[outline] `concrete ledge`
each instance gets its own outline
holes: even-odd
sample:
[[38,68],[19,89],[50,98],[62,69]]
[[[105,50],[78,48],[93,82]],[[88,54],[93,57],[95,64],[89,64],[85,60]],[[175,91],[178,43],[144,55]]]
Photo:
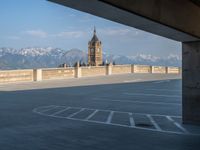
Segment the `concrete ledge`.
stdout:
[[37,81],[50,80],[59,79],[78,78],[85,77],[98,76],[102,76],[115,74],[119,74],[140,73],[146,73],[167,74],[180,74],[182,73],[181,68],[175,67],[156,66],[140,65],[129,65],[131,64],[123,65],[115,65],[109,64],[111,65],[103,66],[96,66],[80,67],[79,65],[75,67],[65,68],[67,67],[61,68],[43,68],[37,69],[17,70],[8,70],[0,71],[0,83],[19,82],[26,81],[24,82]]

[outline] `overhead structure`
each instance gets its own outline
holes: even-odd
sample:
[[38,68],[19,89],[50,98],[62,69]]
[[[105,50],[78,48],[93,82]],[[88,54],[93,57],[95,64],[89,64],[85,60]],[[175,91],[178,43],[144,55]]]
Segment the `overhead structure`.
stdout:
[[179,41],[183,43],[183,73],[183,92],[182,96],[183,100],[183,123],[200,124],[200,57],[200,0],[48,0],[68,7],[69,7],[92,14],[98,16],[123,24],[139,29],[155,34],[174,40]]

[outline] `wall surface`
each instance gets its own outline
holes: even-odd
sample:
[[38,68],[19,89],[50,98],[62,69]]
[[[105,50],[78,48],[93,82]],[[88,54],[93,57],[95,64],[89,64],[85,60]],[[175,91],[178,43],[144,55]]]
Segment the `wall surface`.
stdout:
[[74,78],[75,74],[75,69],[73,68],[56,68],[52,69],[42,69],[42,78],[43,80],[56,79],[61,79]]
[[181,73],[180,68],[176,67],[153,66],[141,65],[109,65],[107,66],[96,66],[82,67],[78,67],[72,68],[74,67],[68,68],[50,68],[40,69],[18,70],[0,71],[0,83],[19,82],[24,81],[24,82],[48,80],[61,79],[76,78],[94,76],[100,76],[116,74],[137,73],[172,73],[177,74]]
[[116,65],[112,66],[112,74],[118,74],[131,73],[131,65]]
[[0,71],[0,83],[6,83],[13,82],[28,81],[33,81],[33,70],[11,70],[7,71]]
[[151,66],[145,65],[134,65],[134,73],[151,73]]
[[106,74],[106,67],[104,66],[98,66],[100,67],[96,66],[98,67],[94,66],[96,67],[82,67],[81,69],[82,77],[93,76],[107,75]]

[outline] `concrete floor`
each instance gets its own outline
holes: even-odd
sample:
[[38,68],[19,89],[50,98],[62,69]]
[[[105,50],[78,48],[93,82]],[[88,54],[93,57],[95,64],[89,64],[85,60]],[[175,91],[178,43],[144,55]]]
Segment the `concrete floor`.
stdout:
[[128,74],[126,75],[118,75],[98,77],[49,81],[40,82],[4,84],[0,86],[0,149],[5,150],[93,150],[150,150],[198,150],[200,147],[200,126],[182,125],[181,120],[181,81],[177,75],[143,74]]

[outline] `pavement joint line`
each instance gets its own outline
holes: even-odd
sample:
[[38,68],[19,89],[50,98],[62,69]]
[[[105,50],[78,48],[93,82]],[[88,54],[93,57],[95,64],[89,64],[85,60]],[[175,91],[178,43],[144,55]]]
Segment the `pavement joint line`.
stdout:
[[139,93],[129,93],[126,92],[122,94],[129,95],[138,95],[147,96],[151,96],[164,97],[172,97],[181,98],[181,96],[175,95],[169,95],[157,94],[153,94]]
[[85,120],[88,120],[94,116],[99,110],[96,110],[92,112]]
[[87,108],[81,108],[80,110],[74,113],[70,114],[67,118],[71,118],[81,112],[85,110]]
[[135,126],[135,122],[133,118],[133,114],[131,113],[129,113],[129,116],[130,124],[133,128]]
[[181,104],[177,103],[172,103],[158,102],[152,102],[148,101],[150,102],[138,101],[124,100],[111,99],[107,98],[93,98],[93,100],[100,100],[107,101],[122,102],[136,103],[149,104],[164,105],[180,105],[181,107]]
[[106,124],[110,124],[111,123],[114,112],[115,111],[110,111],[110,113],[107,119]]
[[160,83],[170,82],[172,80],[163,80],[161,81],[155,81],[152,83],[157,83],[155,84]]
[[158,131],[162,131],[162,130],[158,124],[156,122],[151,115],[147,114],[146,116],[148,117],[150,121]]
[[177,127],[185,133],[188,134],[189,132],[182,126],[169,116],[166,116],[166,118],[170,121]]
[[69,107],[65,108],[59,111],[52,114],[50,115],[54,115],[52,116],[57,115],[65,111],[70,109],[72,107]]
[[189,134],[187,134],[183,132],[179,132],[171,131],[163,130],[159,131],[155,129],[140,127],[134,126],[134,127],[126,125],[119,124],[113,123],[107,124],[106,122],[91,120],[87,120],[75,118],[71,118],[62,116],[53,116],[46,114],[45,114],[35,111],[35,109],[33,109],[33,112],[37,113],[43,116],[47,116],[57,118],[67,119],[76,121],[80,121],[94,123],[106,125],[118,126],[121,127],[132,128],[136,129],[145,130],[156,132],[160,132],[169,134],[173,134],[186,135],[190,135],[199,136],[199,134],[187,133]]

